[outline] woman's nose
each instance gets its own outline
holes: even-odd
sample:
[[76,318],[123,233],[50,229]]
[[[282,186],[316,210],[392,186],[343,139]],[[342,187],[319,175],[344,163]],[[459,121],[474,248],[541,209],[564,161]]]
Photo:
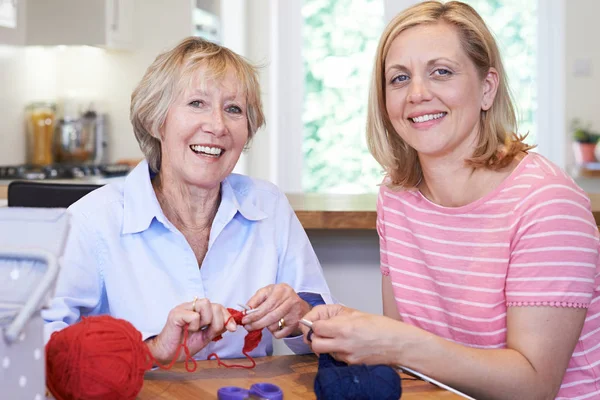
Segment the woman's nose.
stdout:
[[431,100],[431,93],[428,88],[426,84],[427,83],[420,79],[413,79],[410,84],[410,85],[407,97],[407,101],[411,103],[422,103],[420,102]]
[[211,114],[208,121],[205,124],[204,130],[217,136],[223,135],[226,131],[226,126],[223,111],[219,109],[215,109]]

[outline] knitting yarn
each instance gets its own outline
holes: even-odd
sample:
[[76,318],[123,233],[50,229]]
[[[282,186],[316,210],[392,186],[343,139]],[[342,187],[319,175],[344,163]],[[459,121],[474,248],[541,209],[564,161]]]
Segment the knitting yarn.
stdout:
[[[172,361],[167,365],[162,365],[155,360],[139,332],[132,324],[124,320],[105,315],[101,316],[84,317],[81,321],[60,331],[54,332],[46,346],[46,378],[48,388],[56,400],[124,400],[135,399],[143,384],[144,373],[151,368],[153,364],[163,369],[170,369],[179,358],[181,351],[185,352],[185,367],[188,372],[194,372],[197,366],[187,346],[188,330],[186,325],[184,329],[183,340]],[[243,354],[253,362],[251,366],[227,365],[218,360],[220,364],[230,367],[253,368],[256,364],[248,353],[259,345],[262,335],[261,329],[249,333],[245,339]],[[234,309],[228,309],[237,324],[240,325],[244,314]],[[221,340],[221,335],[212,340]],[[212,353],[209,357],[218,355]]]
[[387,365],[350,365],[336,360],[328,354],[320,354],[319,359],[318,371],[314,383],[314,390],[318,400],[336,400],[340,399],[353,400],[398,400],[402,394],[400,378],[396,370]]
[[[211,353],[208,357],[209,360],[215,357],[220,365],[230,368],[243,368],[250,369],[255,367],[256,363],[252,357],[248,353],[256,348],[259,344],[262,338],[262,330],[256,330],[248,333],[245,338],[242,353],[251,361],[252,365],[230,364],[223,363],[216,353]],[[237,325],[243,325],[242,320],[245,314],[239,310],[228,308],[228,310],[231,315],[230,320],[232,317]],[[222,335],[218,335],[212,340],[216,342],[222,339]],[[229,319],[225,322],[229,322]]]
[[128,321],[107,316],[85,317],[78,323],[53,333],[46,347],[46,363],[47,387],[57,400],[101,400],[105,399],[123,400],[134,399],[142,388],[144,372],[152,366],[152,356],[141,335]]

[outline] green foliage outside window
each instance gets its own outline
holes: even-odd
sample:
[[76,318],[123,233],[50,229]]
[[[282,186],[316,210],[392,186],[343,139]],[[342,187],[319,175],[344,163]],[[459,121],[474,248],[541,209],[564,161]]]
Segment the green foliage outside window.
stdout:
[[537,69],[537,8],[538,0],[463,0],[477,10],[493,33],[499,45],[501,54],[516,108],[518,120],[518,131],[522,134],[528,133],[527,142],[532,144],[537,143],[536,121],[537,103],[536,83]]
[[[304,0],[302,10],[304,22],[303,35],[303,49],[305,92],[303,115],[303,153],[304,157],[303,190],[307,192],[338,193],[361,193],[376,192],[383,175],[380,167],[368,152],[365,137],[365,130],[368,89],[377,43],[384,27],[383,10],[383,0]],[[498,40],[519,114],[519,133],[529,133],[528,142],[535,143],[536,84],[536,60],[537,0],[467,0],[484,18]]]
[[379,37],[383,29],[383,0],[305,0],[302,10],[305,24],[303,31],[303,53],[305,77],[303,121],[303,149],[304,157],[303,190],[309,192],[348,193],[374,192],[382,178],[381,168],[368,152],[365,137],[365,127],[369,80]]

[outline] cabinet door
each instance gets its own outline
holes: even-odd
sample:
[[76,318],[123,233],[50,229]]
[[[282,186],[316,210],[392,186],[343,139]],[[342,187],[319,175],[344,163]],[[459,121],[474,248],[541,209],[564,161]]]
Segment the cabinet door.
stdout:
[[0,0],[0,44],[15,45],[23,45],[25,42],[25,0]]
[[118,48],[130,48],[133,46],[134,26],[134,0],[107,0],[107,16],[106,20],[107,24],[107,43],[109,47]]

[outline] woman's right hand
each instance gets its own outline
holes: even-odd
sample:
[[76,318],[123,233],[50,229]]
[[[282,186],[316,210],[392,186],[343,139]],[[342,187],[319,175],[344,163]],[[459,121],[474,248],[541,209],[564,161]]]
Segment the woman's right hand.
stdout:
[[[192,302],[188,302],[178,305],[170,311],[165,325],[160,334],[146,341],[149,348],[154,358],[161,363],[168,363],[174,358],[183,340],[185,326],[188,325],[188,331],[187,346],[192,356],[202,349],[214,338],[226,331],[235,332],[237,325],[226,308],[219,304],[213,303],[204,298]],[[185,359],[185,354],[181,352],[177,361]]]
[[[303,326],[304,339],[316,354],[327,353],[336,359],[351,364],[396,364],[401,357],[403,346],[398,343],[412,343],[418,338],[424,337],[424,332],[418,328],[403,323],[388,317],[366,313],[337,304],[329,304],[315,307],[302,318],[314,323],[311,329]],[[312,334],[308,332],[312,329]]]

